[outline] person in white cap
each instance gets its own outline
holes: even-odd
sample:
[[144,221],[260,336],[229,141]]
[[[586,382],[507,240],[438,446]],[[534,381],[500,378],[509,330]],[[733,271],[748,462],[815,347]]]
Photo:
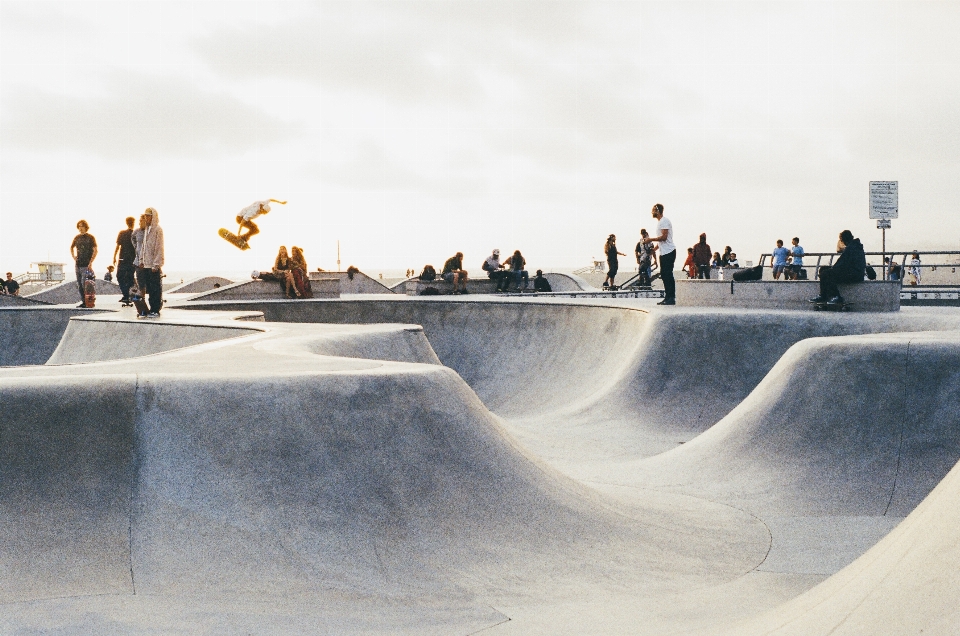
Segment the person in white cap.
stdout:
[[[252,220],[271,211],[270,203],[277,203],[285,206],[286,201],[281,201],[274,199],[267,200],[257,201],[242,209],[236,220],[240,227],[237,234],[238,238],[248,242],[250,238],[260,232],[258,227]],[[247,234],[241,234],[243,227],[248,229]]]
[[491,255],[486,258],[481,268],[488,274],[488,278],[496,282],[496,292],[500,292],[504,291],[509,283],[510,275],[504,268],[504,266],[500,261],[500,249],[494,249]]

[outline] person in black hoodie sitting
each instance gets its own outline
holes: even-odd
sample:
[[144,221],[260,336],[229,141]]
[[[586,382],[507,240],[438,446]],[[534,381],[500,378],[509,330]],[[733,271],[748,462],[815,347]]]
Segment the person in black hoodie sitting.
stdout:
[[855,238],[849,230],[845,230],[839,234],[840,243],[843,247],[842,253],[833,265],[821,267],[819,271],[820,289],[820,295],[809,302],[817,303],[843,304],[843,299],[839,293],[838,284],[862,282],[865,274],[866,264],[864,249],[860,240]]

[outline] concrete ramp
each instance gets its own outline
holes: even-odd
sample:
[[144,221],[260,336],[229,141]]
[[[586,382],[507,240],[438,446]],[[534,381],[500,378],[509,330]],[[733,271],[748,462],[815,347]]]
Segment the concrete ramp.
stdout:
[[[81,302],[76,280],[67,280],[60,284],[26,296],[26,298],[52,304],[75,304]],[[95,280],[96,286],[96,292],[98,296],[121,295],[120,287],[114,282],[109,282],[99,278]]]
[[957,574],[960,570],[960,508],[956,505],[960,494],[960,468],[955,467],[922,503],[892,532],[848,567],[808,592],[758,618],[710,632],[737,636],[766,635],[789,636],[848,636],[866,634],[955,634],[960,623],[960,588],[957,584]]
[[919,334],[855,336],[806,340],[792,347],[748,397],[713,428],[675,450],[637,464],[636,479],[649,486],[656,485],[718,500],[762,514],[891,516],[904,517],[920,503],[960,458],[960,332],[946,332],[935,337]]
[[394,289],[386,286],[377,280],[361,272],[356,272],[352,277],[346,272],[310,272],[311,281],[334,278],[340,280],[340,292],[343,294],[391,294],[396,293]]
[[96,315],[103,312],[96,309],[86,309],[33,305],[29,307],[8,307],[0,308],[0,333],[4,333],[4,345],[0,347],[0,366],[40,365],[45,363],[55,351],[72,317]]
[[216,288],[215,285],[224,286],[233,284],[235,282],[220,276],[204,276],[187,281],[182,284],[168,290],[164,290],[164,293],[185,293],[192,294],[210,291]]
[[49,305],[51,303],[20,296],[15,296],[4,294],[0,294],[0,308],[5,307],[33,307],[45,305]]

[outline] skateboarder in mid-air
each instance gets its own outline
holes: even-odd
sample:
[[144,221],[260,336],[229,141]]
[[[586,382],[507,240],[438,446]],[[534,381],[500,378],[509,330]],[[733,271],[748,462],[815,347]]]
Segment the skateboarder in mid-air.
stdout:
[[[236,218],[239,226],[237,237],[244,242],[249,242],[250,237],[259,233],[259,228],[252,220],[271,211],[270,203],[277,203],[285,206],[286,201],[281,201],[274,199],[267,199],[269,200],[257,201],[242,209],[240,214]],[[247,228],[247,233],[241,234],[243,228]]]

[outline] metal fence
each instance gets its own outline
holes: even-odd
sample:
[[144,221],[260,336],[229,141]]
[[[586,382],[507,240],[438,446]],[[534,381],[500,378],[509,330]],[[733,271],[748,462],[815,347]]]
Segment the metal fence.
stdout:
[[[919,266],[921,274],[920,278],[923,286],[960,286],[960,251],[922,251],[917,253],[921,262]],[[901,274],[899,279],[903,280],[908,270],[914,252],[891,251],[885,252],[866,252],[867,263],[876,270],[879,278],[889,278],[889,269],[886,276],[880,276],[884,272],[883,257],[889,258],[891,264],[899,264]],[[840,253],[836,252],[824,253],[806,252],[804,256],[804,269],[813,269],[813,279],[818,278],[819,267],[832,265]],[[772,260],[772,253],[765,253],[760,256],[759,265],[769,269],[769,264]],[[816,262],[811,261],[815,258]]]

